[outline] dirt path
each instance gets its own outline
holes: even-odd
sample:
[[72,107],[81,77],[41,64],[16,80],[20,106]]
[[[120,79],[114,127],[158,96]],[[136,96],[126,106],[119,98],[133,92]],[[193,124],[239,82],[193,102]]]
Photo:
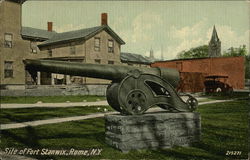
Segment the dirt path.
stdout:
[[[71,102],[55,103],[42,103],[26,104],[17,104],[13,103],[7,104],[0,104],[2,109],[6,109],[23,108],[28,108],[45,107],[49,107],[53,108],[62,107],[67,107],[86,106],[103,106],[110,105],[106,102],[108,101],[97,101],[95,102]],[[199,101],[206,101],[207,98],[201,97],[200,97],[195,98]]]

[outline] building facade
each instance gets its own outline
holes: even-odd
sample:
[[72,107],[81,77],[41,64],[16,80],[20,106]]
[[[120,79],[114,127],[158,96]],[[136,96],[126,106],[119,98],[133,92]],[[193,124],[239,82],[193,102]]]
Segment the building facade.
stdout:
[[0,80],[1,84],[12,84],[14,85],[25,84],[25,79],[26,74],[25,67],[22,60],[28,58],[39,58],[42,54],[34,54],[35,50],[31,51],[31,44],[33,44],[31,37],[23,38],[22,33],[23,29],[24,30],[28,28],[22,28],[21,14],[22,10],[22,3],[25,1],[15,0],[5,0],[0,3],[0,47]]
[[[107,25],[107,19],[102,18],[107,17],[106,13],[101,15],[102,22],[101,26],[94,27],[80,30],[61,33],[58,33],[48,40],[38,45],[39,49],[43,51],[47,52],[48,58],[44,59],[67,61],[85,63],[102,64],[106,64],[110,65],[117,64],[121,64],[120,55],[121,45],[126,43]],[[109,83],[109,81],[98,79],[83,77],[69,76],[65,76],[57,74],[53,74],[50,76],[46,75],[44,76],[40,74],[40,78],[39,76],[37,80],[41,80],[41,84],[60,84],[60,79],[63,79],[61,83],[68,84],[74,83],[87,84],[105,84]],[[47,78],[44,82],[43,80]]]
[[102,14],[101,19],[101,24],[100,26],[68,32],[60,33],[53,32],[53,26],[52,22],[48,22],[48,30],[44,30],[27,27],[22,27],[21,15],[22,11],[22,3],[25,1],[11,0],[5,0],[0,3],[0,19],[1,23],[0,30],[0,46],[1,86],[10,84],[13,85],[36,84],[42,84],[46,85],[55,84],[69,84],[73,83],[80,84],[97,84],[108,83],[110,82],[100,79],[86,78],[49,73],[37,72],[34,80],[26,70],[22,60],[25,59],[46,59],[86,63],[107,64],[121,64],[120,55],[121,45],[126,44],[108,25],[108,18],[106,13]]

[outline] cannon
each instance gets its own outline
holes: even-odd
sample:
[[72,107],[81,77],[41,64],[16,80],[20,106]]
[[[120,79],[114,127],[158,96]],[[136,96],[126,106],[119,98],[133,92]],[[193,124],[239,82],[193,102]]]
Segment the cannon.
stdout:
[[155,68],[137,67],[121,65],[92,64],[72,62],[63,61],[45,60],[34,60],[28,59],[24,61],[26,68],[31,74],[37,71],[70,75],[75,76],[79,76],[103,79],[110,80],[112,81],[108,87],[106,92],[107,100],[110,106],[114,109],[122,114],[127,115],[137,115],[142,114],[146,111],[153,106],[158,106],[171,112],[190,112],[194,111],[197,107],[198,103],[196,99],[190,95],[188,95],[188,100],[184,102],[177,92],[175,91],[175,87],[177,87],[179,80],[179,73],[177,70],[169,68]]

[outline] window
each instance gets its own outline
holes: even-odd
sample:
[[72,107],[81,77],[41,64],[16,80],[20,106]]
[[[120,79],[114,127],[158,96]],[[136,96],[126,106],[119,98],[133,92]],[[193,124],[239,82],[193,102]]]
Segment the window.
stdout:
[[48,49],[48,56],[51,57],[52,57],[52,50],[50,49]]
[[76,46],[75,45],[71,45],[70,48],[70,54],[76,54]]
[[12,47],[13,43],[12,45],[13,35],[9,33],[5,33],[4,36],[4,47],[8,48],[12,48]]
[[108,52],[110,53],[114,53],[114,41],[112,40],[108,40]]
[[36,54],[37,52],[37,46],[36,42],[32,41],[30,43],[31,53],[32,53]]
[[100,38],[99,37],[95,37],[94,44],[94,50],[96,51],[100,51]]
[[108,64],[114,64],[114,61],[108,61]]
[[7,78],[12,78],[13,76],[13,61],[5,61],[4,64],[4,77]]
[[95,59],[95,63],[98,64],[102,63],[101,62],[101,60],[99,59]]

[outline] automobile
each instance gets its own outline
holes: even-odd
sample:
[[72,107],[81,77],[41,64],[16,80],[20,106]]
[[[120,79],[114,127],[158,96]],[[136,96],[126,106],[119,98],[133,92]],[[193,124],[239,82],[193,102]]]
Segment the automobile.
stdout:
[[205,92],[208,93],[216,93],[218,92],[229,93],[233,92],[233,87],[226,83],[226,82],[228,78],[228,76],[220,75],[208,75],[210,76],[206,76],[205,79],[204,83],[205,87]]

